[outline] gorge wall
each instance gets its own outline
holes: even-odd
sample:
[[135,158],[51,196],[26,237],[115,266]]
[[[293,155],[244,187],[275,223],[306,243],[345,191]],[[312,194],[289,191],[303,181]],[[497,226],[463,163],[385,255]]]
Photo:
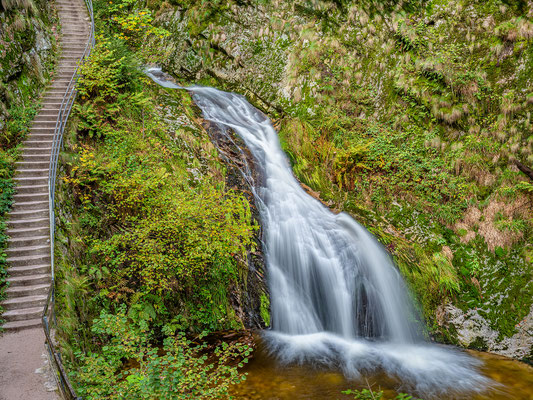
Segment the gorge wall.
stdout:
[[280,137],[299,180],[333,210],[346,210],[369,228],[390,251],[424,312],[431,336],[438,340],[524,359],[532,358],[532,184],[529,172],[533,161],[532,119],[533,103],[533,3],[523,2],[441,0],[420,2],[382,2],[312,1],[282,2],[240,1],[203,3],[153,0],[147,2],[159,25],[172,33],[163,40],[164,68],[186,81],[213,85],[241,93],[276,120]]

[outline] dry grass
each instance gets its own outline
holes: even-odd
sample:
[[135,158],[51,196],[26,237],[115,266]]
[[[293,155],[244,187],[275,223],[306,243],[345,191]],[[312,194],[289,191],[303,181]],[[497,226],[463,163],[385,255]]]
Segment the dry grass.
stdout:
[[527,20],[523,19],[518,22],[517,31],[520,37],[521,37],[527,40],[533,38],[533,23]]
[[19,32],[23,31],[26,27],[26,22],[23,16],[19,13],[17,13],[11,25],[14,30],[15,31]]
[[515,218],[530,218],[532,212],[530,199],[524,196],[509,202],[502,200],[493,200],[481,211],[477,208],[472,206],[467,210],[462,221],[455,224],[453,228],[457,232],[464,230],[467,232],[461,238],[461,242],[467,243],[478,235],[482,236],[489,249],[493,252],[496,247],[508,248],[523,238],[523,233],[509,230],[499,230],[495,223],[498,215],[502,215],[505,218],[512,221]]

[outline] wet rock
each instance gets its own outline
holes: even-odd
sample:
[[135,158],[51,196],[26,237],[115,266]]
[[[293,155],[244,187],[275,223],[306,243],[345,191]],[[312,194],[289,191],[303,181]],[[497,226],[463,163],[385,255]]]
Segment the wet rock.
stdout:
[[533,308],[532,306],[529,313],[516,327],[517,331],[513,336],[500,339],[500,335],[498,331],[492,329],[488,321],[479,314],[477,310],[469,310],[465,312],[452,305],[445,306],[445,317],[447,324],[453,325],[457,333],[457,338],[460,344],[466,347],[471,347],[475,344],[487,351],[509,357],[520,359],[530,358],[533,347]]

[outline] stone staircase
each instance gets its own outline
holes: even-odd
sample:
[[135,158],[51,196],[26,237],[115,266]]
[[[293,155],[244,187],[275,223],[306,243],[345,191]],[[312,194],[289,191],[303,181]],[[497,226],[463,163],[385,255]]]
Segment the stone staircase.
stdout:
[[1,304],[5,311],[1,317],[7,321],[2,327],[7,331],[13,331],[40,326],[43,309],[51,283],[51,268],[48,185],[49,166],[55,127],[61,103],[69,82],[85,49],[89,36],[89,23],[86,9],[83,0],[56,0],[56,5],[61,23],[61,52],[54,80],[47,90],[42,102],[42,108],[36,117],[24,145],[21,160],[16,163],[16,192],[13,205],[7,224],[8,246],[6,250],[8,266],[8,281],[7,298]]

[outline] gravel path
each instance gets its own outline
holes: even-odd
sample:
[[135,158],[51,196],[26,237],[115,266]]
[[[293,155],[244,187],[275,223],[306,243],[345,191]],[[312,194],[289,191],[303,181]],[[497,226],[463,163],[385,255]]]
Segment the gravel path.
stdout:
[[45,339],[42,328],[35,328],[12,333],[6,333],[0,336],[0,400],[59,400],[55,381],[49,367],[44,343]]

